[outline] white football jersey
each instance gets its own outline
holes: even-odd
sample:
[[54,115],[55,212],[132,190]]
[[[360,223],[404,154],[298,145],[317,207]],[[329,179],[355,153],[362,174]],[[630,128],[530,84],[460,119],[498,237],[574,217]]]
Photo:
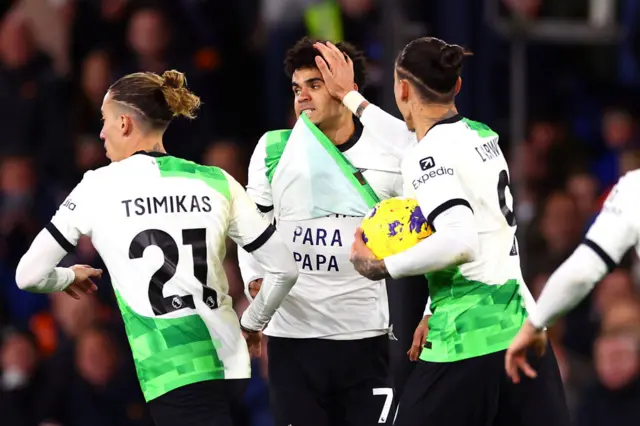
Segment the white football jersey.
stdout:
[[[292,221],[280,220],[278,211],[272,212],[280,203],[274,199],[265,163],[267,141],[264,135],[256,146],[250,165],[247,192],[260,209],[276,221],[278,229],[299,267],[298,281],[277,311],[265,331],[270,336],[294,338],[318,338],[338,340],[358,339],[377,336],[389,331],[389,308],[385,281],[372,282],[356,272],[349,260],[350,249],[355,231],[362,221],[362,217],[349,217],[341,215],[334,215],[303,221]],[[382,143],[366,128],[356,121],[356,132],[348,142],[338,147],[351,164],[359,170],[380,200],[401,195],[402,181],[400,170],[400,156],[390,152],[387,144]],[[240,266],[245,283],[261,277],[262,271],[255,263],[241,255]],[[285,169],[277,173],[286,173]]]
[[63,247],[72,250],[81,235],[89,236],[108,269],[123,317],[142,389],[148,401],[180,386],[204,380],[250,378],[250,361],[246,343],[241,333],[238,318],[233,308],[223,264],[227,235],[250,252],[266,241],[274,228],[256,212],[256,207],[239,183],[221,169],[204,166],[163,154],[140,152],[127,159],[87,173],[58,210],[47,228]]
[[429,322],[430,328],[427,347],[422,351],[421,359],[434,362],[449,362],[495,352],[506,348],[526,317],[525,304],[530,305],[532,298],[522,278],[516,234],[516,219],[514,215],[508,165],[498,143],[498,135],[485,125],[457,115],[440,122],[430,129],[420,142],[408,152],[403,161],[404,195],[418,200],[423,213],[432,227],[436,216],[455,206],[465,206],[472,210],[478,237],[479,248],[473,261],[427,274],[433,314]]

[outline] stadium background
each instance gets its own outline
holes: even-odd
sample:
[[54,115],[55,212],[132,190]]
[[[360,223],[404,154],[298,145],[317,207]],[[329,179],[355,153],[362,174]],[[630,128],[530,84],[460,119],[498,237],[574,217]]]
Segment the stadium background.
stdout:
[[[100,138],[100,103],[109,84],[126,73],[142,70],[161,72],[171,67],[186,72],[191,88],[203,98],[204,106],[198,121],[174,123],[167,134],[166,147],[172,154],[224,168],[244,183],[248,158],[262,131],[289,126],[292,119],[290,86],[282,71],[283,52],[303,34],[347,39],[365,50],[371,65],[366,97],[393,112],[391,63],[400,46],[413,37],[431,34],[466,46],[476,53],[465,68],[463,90],[457,102],[461,113],[488,124],[501,134],[501,146],[511,159],[511,176],[517,193],[516,210],[527,282],[536,297],[550,272],[576,247],[612,184],[626,170],[640,167],[640,141],[637,127],[640,86],[640,2],[633,0],[335,0],[174,0],[158,1],[108,0],[0,0],[0,339],[0,424],[4,426],[56,425],[73,426],[124,426],[149,425],[107,275],[101,280],[99,296],[76,302],[64,295],[34,295],[18,291],[14,281],[15,266],[31,241],[86,170],[107,164]],[[550,331],[566,385],[569,402],[578,426],[638,426],[640,417],[640,262],[630,254],[621,268],[608,275],[587,300]],[[267,358],[254,361],[254,374],[237,425],[270,426],[266,368]],[[226,265],[238,314],[246,307],[232,244]],[[89,240],[83,239],[63,263],[102,265]],[[399,334],[412,334],[411,323]]]

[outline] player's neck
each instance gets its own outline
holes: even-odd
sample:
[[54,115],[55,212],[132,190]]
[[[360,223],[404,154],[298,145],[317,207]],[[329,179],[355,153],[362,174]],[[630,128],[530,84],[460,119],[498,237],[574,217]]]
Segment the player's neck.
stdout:
[[339,117],[335,122],[323,123],[325,125],[319,126],[320,129],[334,145],[338,146],[344,144],[351,138],[355,131],[355,125],[351,113]]
[[414,123],[417,139],[421,140],[434,125],[441,121],[454,116],[458,114],[457,109],[453,103],[449,104],[439,104],[421,105],[417,107],[413,114],[414,119]]
[[150,137],[142,139],[137,143],[134,152],[142,151],[149,152],[158,152],[166,154],[166,150],[163,145],[162,136],[155,135]]

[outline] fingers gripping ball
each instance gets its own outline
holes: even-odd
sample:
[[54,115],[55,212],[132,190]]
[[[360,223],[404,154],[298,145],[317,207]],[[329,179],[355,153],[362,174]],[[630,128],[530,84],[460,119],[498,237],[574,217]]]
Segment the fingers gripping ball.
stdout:
[[415,245],[434,233],[422,213],[417,200],[403,197],[396,197],[381,201],[365,217],[361,225],[364,242],[379,259],[402,252]]

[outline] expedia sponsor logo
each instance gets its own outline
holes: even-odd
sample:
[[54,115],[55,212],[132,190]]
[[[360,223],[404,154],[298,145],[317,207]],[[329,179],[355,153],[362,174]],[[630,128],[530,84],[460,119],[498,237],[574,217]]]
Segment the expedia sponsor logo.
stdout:
[[76,207],[76,204],[70,199],[66,199],[62,205],[62,206],[67,208],[72,211],[74,211]]
[[414,189],[418,189],[421,185],[425,183],[429,180],[441,176],[448,175],[453,176],[454,172],[452,168],[448,168],[443,166],[440,167],[422,175],[420,178],[416,179],[412,182]]

